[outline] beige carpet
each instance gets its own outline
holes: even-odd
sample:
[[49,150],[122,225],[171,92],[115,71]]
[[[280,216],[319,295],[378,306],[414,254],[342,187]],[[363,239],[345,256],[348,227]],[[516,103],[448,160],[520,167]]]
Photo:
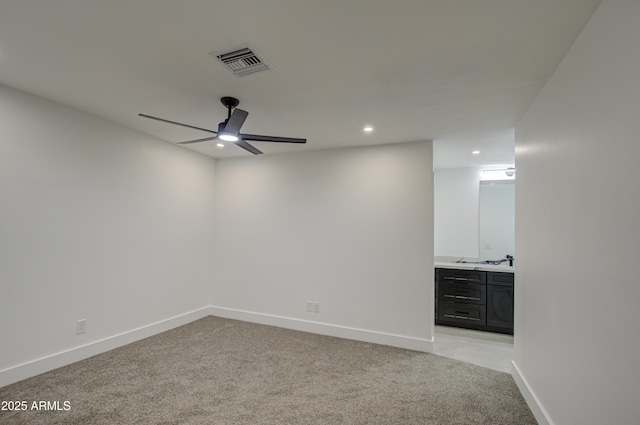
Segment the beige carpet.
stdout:
[[[208,317],[176,329],[0,389],[0,400],[27,401],[29,409],[25,411],[0,411],[0,424],[360,424],[483,424],[528,425],[536,422],[509,374],[430,354],[212,317]],[[59,401],[59,410],[31,410],[33,401]]]

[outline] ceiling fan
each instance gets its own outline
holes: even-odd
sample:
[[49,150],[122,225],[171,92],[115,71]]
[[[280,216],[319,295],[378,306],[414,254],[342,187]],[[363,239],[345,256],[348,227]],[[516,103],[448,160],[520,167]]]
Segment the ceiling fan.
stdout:
[[249,113],[236,107],[239,103],[238,99],[231,97],[222,97],[221,102],[228,110],[228,115],[227,119],[219,124],[217,131],[194,126],[144,114],[137,114],[142,117],[211,133],[215,134],[215,136],[176,143],[182,145],[218,140],[231,142],[255,155],[263,154],[264,153],[246,141],[286,143],[295,143],[302,144],[306,143],[306,139],[259,135],[239,133],[241,128]]

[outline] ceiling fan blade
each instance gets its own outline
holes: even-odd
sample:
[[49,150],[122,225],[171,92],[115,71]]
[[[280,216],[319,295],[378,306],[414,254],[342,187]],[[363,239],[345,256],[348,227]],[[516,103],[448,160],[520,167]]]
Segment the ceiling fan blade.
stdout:
[[192,140],[188,141],[181,142],[175,143],[179,145],[184,145],[196,143],[204,142],[217,139],[218,137],[216,136],[212,136],[214,137],[210,137]]
[[259,155],[264,153],[250,144],[241,139],[237,140],[239,141],[234,142],[236,145],[254,154],[255,155]]
[[226,124],[224,129],[225,133],[238,134],[242,126],[248,115],[248,112],[237,108],[233,110],[233,111]]
[[298,138],[293,138],[273,136],[256,135],[246,134],[240,134],[240,137],[245,140],[266,142],[287,143],[295,143],[302,144],[306,143],[306,139]]
[[190,125],[177,122],[168,120],[161,118],[148,115],[144,114],[137,114],[142,117],[159,121],[172,124],[181,126],[194,129],[211,133],[216,134],[217,134],[217,131],[215,131]]

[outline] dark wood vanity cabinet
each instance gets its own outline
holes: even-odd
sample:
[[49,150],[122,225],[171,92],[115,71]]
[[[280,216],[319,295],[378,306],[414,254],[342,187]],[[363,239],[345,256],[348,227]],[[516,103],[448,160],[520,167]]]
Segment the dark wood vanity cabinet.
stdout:
[[436,300],[436,313],[435,324],[444,325],[511,334],[513,333],[513,273],[471,270],[437,268],[435,278]]

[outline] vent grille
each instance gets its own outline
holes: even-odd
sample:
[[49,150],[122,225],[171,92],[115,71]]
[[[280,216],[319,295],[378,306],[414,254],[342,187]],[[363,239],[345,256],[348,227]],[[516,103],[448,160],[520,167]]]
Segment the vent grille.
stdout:
[[251,45],[245,45],[229,50],[211,53],[211,55],[219,61],[237,77],[241,77],[272,69],[271,67],[257,51]]

